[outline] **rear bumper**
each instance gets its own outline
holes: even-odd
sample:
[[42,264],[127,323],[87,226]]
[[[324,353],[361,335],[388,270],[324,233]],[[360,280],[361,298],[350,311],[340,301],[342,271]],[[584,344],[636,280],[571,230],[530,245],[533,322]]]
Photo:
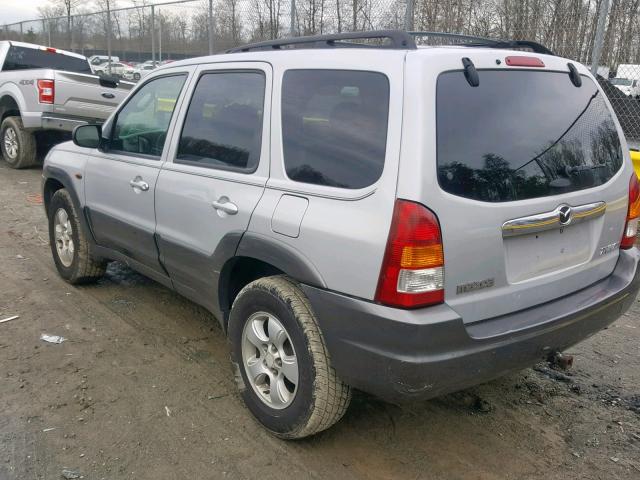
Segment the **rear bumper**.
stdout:
[[467,325],[447,304],[416,310],[394,309],[309,286],[303,287],[318,318],[334,367],[341,378],[354,387],[393,402],[431,398],[472,386],[530,366],[547,357],[554,351],[561,351],[596,333],[617,319],[633,303],[640,287],[640,277],[638,273],[639,251],[634,249],[622,251],[614,272],[604,279],[580,291],[544,304],[511,314]]

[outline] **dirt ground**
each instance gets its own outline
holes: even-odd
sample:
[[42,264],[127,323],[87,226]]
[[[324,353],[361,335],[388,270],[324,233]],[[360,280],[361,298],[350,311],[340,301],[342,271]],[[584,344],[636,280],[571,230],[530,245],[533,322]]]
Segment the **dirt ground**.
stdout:
[[[112,264],[99,285],[77,288],[68,285],[57,276],[50,254],[45,215],[39,201],[41,170],[13,171],[0,161],[0,319],[19,314],[18,319],[0,324],[0,479],[60,479],[63,469],[72,469],[87,479],[241,479],[245,478],[348,479],[640,479],[640,302],[608,329],[568,351],[575,356],[575,367],[564,375],[542,364],[506,378],[433,401],[398,408],[358,392],[345,418],[331,430],[304,441],[286,442],[273,438],[254,422],[235,391],[226,341],[214,318],[204,310],[120,264]],[[39,339],[42,333],[65,336],[66,342],[52,345]]]

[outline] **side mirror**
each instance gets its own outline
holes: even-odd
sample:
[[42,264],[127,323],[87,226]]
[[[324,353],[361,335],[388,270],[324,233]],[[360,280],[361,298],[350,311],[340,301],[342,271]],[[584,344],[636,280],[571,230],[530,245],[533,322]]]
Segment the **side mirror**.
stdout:
[[119,83],[119,78],[115,76],[109,76],[105,69],[105,73],[101,75],[99,75],[99,83],[102,87],[109,88],[117,88]]
[[83,125],[79,126],[74,129],[72,137],[74,144],[75,144],[81,147],[90,148],[98,148],[101,144],[101,139],[102,131],[101,126],[90,124],[88,125]]

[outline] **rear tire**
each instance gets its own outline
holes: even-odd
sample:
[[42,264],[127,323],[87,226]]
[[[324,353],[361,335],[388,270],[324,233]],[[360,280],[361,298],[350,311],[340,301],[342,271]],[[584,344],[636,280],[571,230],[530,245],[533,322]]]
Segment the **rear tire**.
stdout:
[[24,129],[21,118],[16,116],[11,116],[4,119],[0,127],[0,144],[3,157],[9,167],[16,169],[27,168],[37,164],[37,153],[35,137],[34,133]]
[[[275,436],[285,439],[297,439],[309,436],[331,427],[345,414],[351,398],[351,388],[339,379],[331,365],[329,355],[320,329],[307,299],[296,283],[285,276],[273,276],[259,279],[245,286],[234,301],[229,322],[229,337],[231,342],[233,360],[242,376],[241,395],[247,407],[258,421]],[[250,380],[248,371],[252,372]],[[295,369],[292,375],[292,365]]]
[[48,211],[50,245],[56,267],[61,277],[71,284],[83,284],[95,282],[105,274],[107,261],[93,259],[90,254],[89,245],[70,195],[66,189],[57,190],[51,200]]

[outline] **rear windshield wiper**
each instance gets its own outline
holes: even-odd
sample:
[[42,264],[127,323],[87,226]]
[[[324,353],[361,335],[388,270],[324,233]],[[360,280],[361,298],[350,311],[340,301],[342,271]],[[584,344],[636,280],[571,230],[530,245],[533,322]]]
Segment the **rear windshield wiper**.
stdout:
[[609,166],[606,164],[599,164],[597,165],[587,165],[571,166],[567,166],[565,170],[567,175],[570,175],[584,171],[593,170],[601,168],[606,168]]

